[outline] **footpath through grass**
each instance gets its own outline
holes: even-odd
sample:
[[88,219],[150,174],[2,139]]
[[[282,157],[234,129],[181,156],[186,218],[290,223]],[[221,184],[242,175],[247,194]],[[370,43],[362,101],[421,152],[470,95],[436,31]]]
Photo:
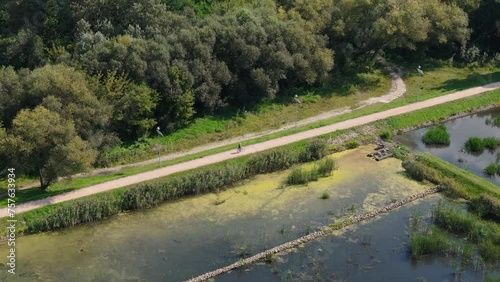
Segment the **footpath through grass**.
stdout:
[[[500,90],[495,90],[483,94],[453,102],[424,109],[418,111],[389,118],[371,123],[377,130],[378,134],[386,131],[397,132],[404,129],[422,125],[424,123],[429,122],[438,123],[443,120],[458,113],[467,112],[475,110],[488,105],[500,106]],[[84,178],[79,178],[68,181],[62,181],[52,186],[45,192],[35,188],[17,192],[18,204],[30,201],[44,198],[101,183],[151,170],[158,168],[159,165],[156,163],[142,167],[127,169],[107,175],[95,176]],[[297,131],[303,131],[362,116],[375,112],[380,112],[376,106],[372,108],[356,111],[325,121],[315,123],[307,126],[302,127]],[[226,146],[206,151],[176,159],[163,162],[160,164],[162,167],[178,163],[203,157],[209,155],[230,150],[236,148],[236,144],[232,144]],[[262,142],[295,133],[295,130],[292,129],[269,135],[243,142],[243,146]],[[356,130],[356,128],[334,132],[326,135],[325,138],[333,138],[351,130]],[[0,207],[7,207],[7,199],[0,200]],[[380,107],[386,107],[390,105],[381,105]]]
[[[334,82],[327,86],[322,88],[299,89],[290,91],[289,95],[272,102],[266,102],[253,109],[243,109],[233,110],[229,114],[209,116],[197,119],[189,126],[159,139],[154,137],[143,139],[133,144],[127,144],[113,149],[109,155],[111,164],[125,164],[154,158],[158,152],[152,149],[160,142],[163,154],[178,152],[209,143],[228,139],[254,132],[259,132],[279,128],[287,124],[292,124],[295,120],[297,112],[297,106],[292,97],[297,94],[302,102],[299,108],[298,115],[300,119],[311,117],[323,112],[350,107],[355,107],[358,103],[367,99],[385,94],[390,88],[390,80],[380,70],[372,74],[359,74],[352,78],[341,77],[331,78]],[[470,88],[494,82],[500,81],[500,68],[479,68],[475,69],[442,67],[433,69],[431,65],[423,64],[427,70],[424,76],[419,76],[414,66],[408,66],[404,77],[407,87],[407,91],[404,96],[387,105],[374,105],[366,108],[367,112],[380,111]]]
[[[338,117],[299,127],[299,132],[374,113],[405,105],[418,100],[429,99],[449,93],[500,80],[500,68],[492,69],[478,69],[440,68],[426,72],[426,76],[420,77],[410,71],[407,75],[406,80],[408,91],[404,96],[388,104],[375,104]],[[248,124],[258,125],[263,121],[276,120],[269,115],[282,111],[287,112],[286,116],[295,116],[296,105],[286,103],[282,101],[262,105],[260,110],[236,117],[238,122],[227,118],[224,122],[235,124],[219,132],[223,127],[213,131],[212,127],[202,123],[196,123],[204,119],[198,119],[192,126],[164,137],[159,141],[164,145],[163,152],[175,152],[204,144],[209,140],[214,141],[213,136],[218,136],[216,140],[226,139],[257,130],[269,129],[269,125],[265,125],[256,128]],[[302,104],[300,110],[300,118],[317,114],[323,106],[327,110],[344,105],[352,105],[369,97],[382,95],[387,81],[382,80],[383,76],[379,73],[371,76],[365,75],[359,75],[358,79],[350,84],[350,88],[342,87],[336,92],[332,92],[331,88],[325,88],[307,91],[303,90],[297,90],[302,100],[307,102]],[[53,185],[45,192],[35,189],[31,189],[19,192],[20,203],[48,197],[112,180],[156,169],[160,165],[156,163],[140,167],[128,168],[110,174],[78,178],[67,181],[62,181]],[[409,122],[415,125],[427,121],[436,122],[442,115],[436,115],[431,111],[421,111],[421,116],[411,116],[415,121],[404,120],[405,116],[388,119],[387,124],[393,129],[403,128]],[[161,162],[160,166],[166,166],[230,150],[236,148],[236,143],[172,160]],[[158,140],[153,138],[144,140],[129,148],[135,157],[142,152],[148,154],[148,158],[154,156],[155,152],[150,148]],[[242,142],[243,146],[262,142],[295,133],[294,129],[287,130]],[[440,109],[446,111],[447,116],[457,112],[462,112],[475,108],[479,105],[485,105],[483,101],[470,100],[472,103],[470,109],[464,109],[461,105],[457,107]],[[7,199],[2,199],[0,203],[0,207],[5,207]],[[22,179],[23,183],[30,183],[28,179]],[[491,104],[495,104],[495,99],[491,99]],[[288,120],[282,124],[292,122]],[[418,86],[422,86],[419,92]]]
[[[96,220],[110,216],[122,209],[114,200],[122,199],[125,194],[133,196],[133,202],[125,202],[133,207],[139,207],[147,203],[160,203],[159,199],[173,199],[190,195],[179,194],[173,185],[165,185],[161,183],[172,183],[171,180],[176,178],[189,177],[197,173],[201,175],[212,175],[211,172],[207,174],[203,172],[213,171],[219,173],[232,167],[246,162],[252,155],[239,158],[223,162],[161,178],[128,187],[121,188],[111,191],[53,205],[48,206],[18,215],[18,222],[42,222],[43,228],[45,220],[49,220],[58,226],[55,222],[61,221],[61,227],[67,224],[71,224],[72,220],[67,218],[58,218],[62,213],[60,212],[65,210],[65,214],[74,214],[75,207],[89,216],[95,213],[98,219],[88,218],[83,220]],[[369,125],[376,129],[376,134],[389,130],[395,131],[414,126],[430,120],[438,121],[456,113],[473,110],[485,105],[500,104],[499,98],[500,90],[495,90],[472,98],[464,99],[403,115],[398,120],[394,117],[384,120],[375,122]],[[485,180],[467,172],[460,171],[458,168],[452,167],[440,160],[433,160],[433,165],[446,167],[442,170],[452,174],[462,175],[466,179],[470,178],[474,179],[471,185],[477,185],[487,187],[472,192],[476,194],[487,191],[493,193],[497,187]],[[350,132],[363,132],[364,126],[333,132],[320,137],[324,139],[334,138]],[[288,152],[296,151],[308,144],[307,139],[272,150],[278,150]],[[25,232],[29,226],[24,224],[16,232]],[[0,219],[0,225],[7,225],[7,218]],[[166,195],[155,191],[168,188]],[[92,213],[84,210],[90,207],[94,207]],[[21,200],[22,194],[18,194],[18,204]],[[188,186],[184,191],[193,191]],[[335,150],[340,149],[336,147],[329,150]],[[259,174],[267,171],[258,171]],[[199,176],[192,179],[201,179]],[[201,184],[198,180],[196,186]]]

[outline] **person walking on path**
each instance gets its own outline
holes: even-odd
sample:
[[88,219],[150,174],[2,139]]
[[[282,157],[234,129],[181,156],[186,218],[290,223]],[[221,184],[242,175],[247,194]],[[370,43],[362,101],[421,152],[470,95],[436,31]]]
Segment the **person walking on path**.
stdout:
[[241,152],[242,149],[241,144],[240,142],[237,147],[237,151],[238,153]]

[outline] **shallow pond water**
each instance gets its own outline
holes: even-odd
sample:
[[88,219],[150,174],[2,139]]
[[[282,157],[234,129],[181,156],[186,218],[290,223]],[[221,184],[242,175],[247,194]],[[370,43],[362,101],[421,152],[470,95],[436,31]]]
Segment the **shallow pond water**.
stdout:
[[220,276],[216,281],[224,282],[229,281],[249,282],[254,281],[264,282],[269,281],[352,281],[356,282],[377,281],[483,281],[483,272],[474,270],[470,267],[458,271],[457,262],[449,259],[441,258],[432,258],[415,260],[410,257],[406,243],[408,242],[407,228],[410,216],[415,212],[423,216],[428,216],[433,207],[443,198],[439,195],[434,195],[402,207],[388,214],[384,214],[369,222],[348,228],[343,232],[321,238],[305,245],[289,253],[277,256],[272,263],[261,263]]
[[[151,210],[119,215],[98,223],[88,224],[56,232],[22,237],[17,240],[17,258],[16,275],[12,276],[4,271],[0,274],[0,281],[72,281],[181,281],[237,261],[241,255],[252,254],[301,236],[333,221],[335,217],[350,211],[361,212],[382,206],[393,200],[423,191],[430,186],[412,181],[406,177],[399,161],[391,158],[378,163],[365,156],[373,147],[369,146],[334,154],[341,168],[331,176],[305,186],[280,188],[289,171],[258,176],[235,187],[219,193],[198,196],[164,204]],[[0,253],[7,254],[6,242],[0,242]],[[331,197],[326,200],[320,199],[323,192],[328,192]]]
[[483,138],[488,137],[495,137],[500,139],[500,128],[493,125],[489,125],[485,122],[491,118],[500,116],[500,108],[495,109],[455,119],[444,123],[450,135],[450,145],[442,147],[430,146],[425,145],[421,140],[423,135],[429,128],[423,128],[409,132],[403,134],[394,138],[394,140],[406,145],[416,151],[429,152],[436,156],[457,166],[500,185],[500,176],[488,177],[483,174],[483,169],[491,163],[500,162],[500,148],[493,152],[486,150],[480,154],[471,154],[467,153],[463,150],[466,140],[470,137],[475,136]]

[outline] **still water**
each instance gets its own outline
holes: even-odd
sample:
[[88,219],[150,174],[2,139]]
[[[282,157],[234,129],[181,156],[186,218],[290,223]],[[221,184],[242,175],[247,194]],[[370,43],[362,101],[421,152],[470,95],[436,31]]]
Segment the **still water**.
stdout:
[[480,154],[469,154],[463,150],[464,145],[468,138],[474,136],[483,138],[488,137],[495,137],[500,139],[500,127],[486,124],[486,120],[500,116],[500,108],[491,110],[455,119],[444,123],[450,135],[450,145],[442,147],[430,146],[425,145],[421,140],[422,136],[429,128],[422,128],[414,131],[408,132],[394,138],[394,140],[406,145],[416,151],[429,152],[436,156],[457,166],[489,180],[500,186],[500,176],[488,177],[483,174],[483,169],[491,163],[500,162],[500,148],[493,152],[486,150]]
[[[406,177],[399,161],[391,158],[378,163],[365,156],[373,148],[369,146],[334,154],[341,168],[331,176],[305,186],[280,188],[289,171],[258,176],[219,194],[209,194],[168,203],[151,210],[116,216],[104,221],[55,232],[22,237],[17,240],[17,263],[15,276],[6,273],[6,266],[0,274],[0,281],[181,281],[236,261],[242,256],[249,255],[296,238],[327,224],[348,211],[359,213],[384,205],[394,199],[398,199],[428,189],[428,185],[415,182]],[[397,232],[404,232],[404,220],[400,218],[397,223],[393,222],[388,226],[383,225],[366,232],[391,237]],[[344,259],[361,252],[341,240],[336,243],[341,248],[333,253]],[[400,264],[411,264],[402,251],[393,254],[403,260]],[[0,253],[7,255],[6,242],[0,242]],[[323,192],[330,193],[330,198],[326,200],[320,199]],[[436,268],[442,269],[442,264],[431,264]],[[407,277],[414,279],[414,273],[409,272]],[[379,271],[387,271],[388,265]],[[339,240],[333,237],[325,240]],[[338,268],[346,268],[340,263]]]
[[215,281],[227,282],[231,281],[248,282],[257,281],[261,282],[272,281],[348,281],[360,282],[412,281],[483,281],[483,275],[481,271],[475,271],[470,267],[458,271],[458,264],[453,260],[442,258],[427,258],[427,260],[414,260],[409,256],[407,244],[408,240],[407,228],[411,214],[418,213],[429,221],[430,210],[443,198],[439,195],[433,195],[400,208],[388,214],[380,216],[373,220],[342,232],[316,240],[288,254],[279,256],[273,263],[261,263],[223,275]]

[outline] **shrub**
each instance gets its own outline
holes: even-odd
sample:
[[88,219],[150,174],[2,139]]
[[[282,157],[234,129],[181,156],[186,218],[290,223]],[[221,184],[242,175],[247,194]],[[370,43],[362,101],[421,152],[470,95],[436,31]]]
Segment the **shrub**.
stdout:
[[496,150],[496,149],[500,144],[500,140],[493,137],[488,137],[483,139],[483,143],[485,148],[490,150],[492,151]]
[[420,163],[413,159],[408,158],[402,162],[403,169],[404,168],[409,176],[415,180],[419,181],[423,181],[424,179],[424,174],[422,173],[423,167]]
[[333,170],[337,169],[335,159],[330,158],[326,158],[326,159],[321,160],[318,164],[317,172],[323,177],[327,176],[331,174]]
[[401,160],[405,160],[408,156],[410,154],[411,150],[409,147],[403,145],[399,145],[391,148],[389,151],[394,157]]
[[413,232],[410,236],[409,248],[411,253],[412,257],[417,258],[423,255],[434,254],[442,254],[447,252],[450,248],[451,244],[446,236],[443,232],[436,228],[431,228],[433,229],[428,230],[422,234],[417,232]]
[[98,199],[90,198],[80,199],[64,205],[58,206],[51,210],[46,216],[27,221],[28,230],[31,233],[43,232],[68,227],[87,222],[97,221],[116,214],[120,212],[120,203],[119,199],[111,194],[100,197]]
[[491,240],[486,240],[480,244],[479,247],[479,251],[484,260],[493,262],[497,262],[500,257],[500,245],[492,243]]
[[434,221],[437,225],[446,230],[457,234],[464,235],[473,242],[482,242],[485,240],[490,240],[495,244],[500,244],[500,225],[493,222],[482,221],[476,216],[469,214],[467,214],[461,211],[450,207],[446,207],[441,204],[433,210]]
[[467,152],[472,153],[481,153],[484,149],[484,143],[482,139],[477,137],[471,137],[466,141],[465,146],[465,148]]
[[311,141],[310,141],[307,146],[305,150],[299,155],[299,160],[302,162],[306,162],[313,161],[321,159],[328,154],[327,145],[327,144],[326,140],[322,139],[315,139]]
[[346,145],[346,148],[350,149],[354,149],[360,146],[359,142],[355,140],[351,140],[353,141],[348,141],[350,142],[346,143],[345,147]]
[[481,194],[478,198],[472,199],[469,203],[469,209],[477,215],[481,217],[491,216],[497,218],[495,219],[500,219],[500,200],[491,196],[487,194]]
[[445,126],[444,125],[440,125],[430,129],[423,135],[422,140],[425,144],[430,145],[449,145],[450,143],[450,136]]
[[294,168],[288,176],[286,182],[289,185],[295,185],[306,184],[309,182],[310,172],[307,171],[301,168]]
[[487,176],[491,177],[495,175],[496,174],[500,175],[500,164],[490,163],[483,171],[483,173]]
[[325,192],[322,193],[321,199],[329,199],[330,198],[330,194],[329,193],[325,191]]
[[384,131],[379,135],[382,140],[387,141],[391,141],[393,137],[393,133],[391,131],[385,130],[387,131]]
[[[278,149],[259,154],[253,155],[247,160],[246,164],[247,172],[251,175],[266,173],[272,172],[280,170],[287,169],[299,161],[298,157],[296,152],[283,149]],[[300,155],[307,154],[309,147]],[[301,158],[301,161],[307,161],[307,158]]]

